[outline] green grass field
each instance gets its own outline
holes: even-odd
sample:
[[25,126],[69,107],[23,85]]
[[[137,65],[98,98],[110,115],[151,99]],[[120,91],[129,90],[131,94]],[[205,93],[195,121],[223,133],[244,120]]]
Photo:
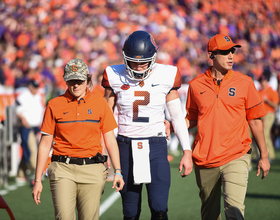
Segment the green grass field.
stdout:
[[[261,220],[280,220],[280,151],[276,151],[277,160],[271,165],[271,169],[268,177],[263,180],[259,177],[256,177],[256,169],[254,169],[250,172],[248,189],[245,204],[246,205],[245,214],[246,219]],[[194,172],[189,176],[182,179],[178,172],[179,156],[170,163],[172,179],[169,201],[169,220],[183,220],[187,219],[196,220],[200,220],[200,200],[198,196],[198,189],[196,185]],[[2,196],[13,212],[17,220],[43,220],[54,219],[53,208],[48,180],[47,178],[43,183],[44,187],[41,198],[42,203],[38,206],[34,204],[31,194],[31,187],[28,185],[21,186],[15,189],[11,188],[8,193]],[[123,220],[122,213],[121,199],[119,198],[100,218],[100,220]],[[147,199],[145,186],[143,192],[142,210],[140,220],[146,220],[150,219],[150,214],[147,203]],[[104,195],[103,193],[101,204],[114,192],[111,188],[112,183],[107,181]],[[3,220],[9,219],[8,215],[4,209],[0,209],[0,219]],[[15,184],[11,179],[10,184],[11,185]],[[222,218],[225,219],[223,212],[222,213]]]

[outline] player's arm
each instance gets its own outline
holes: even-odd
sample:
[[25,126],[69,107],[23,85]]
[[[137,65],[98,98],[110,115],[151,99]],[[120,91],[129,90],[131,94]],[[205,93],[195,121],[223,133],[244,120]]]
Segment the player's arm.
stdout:
[[261,119],[251,119],[253,120],[249,120],[249,125],[254,138],[256,142],[258,148],[260,152],[260,159],[258,163],[257,170],[257,176],[259,176],[260,172],[261,169],[262,171],[262,179],[266,177],[268,174],[270,168],[270,164],[268,159],[268,155],[263,129],[263,123]]
[[44,169],[48,159],[50,150],[52,145],[53,137],[53,135],[49,135],[43,134],[40,141],[37,156],[37,160],[35,176],[35,182],[34,186],[32,190],[32,195],[34,200],[37,205],[40,203],[41,203],[40,198],[41,193],[43,188],[41,181],[41,178],[43,174]]
[[[174,130],[172,124],[171,125],[169,121],[165,119],[164,124],[165,122],[165,129],[168,141],[170,139],[168,138],[171,133],[175,131]],[[189,120],[186,118],[185,117],[185,121],[188,129],[190,129],[196,126],[197,126],[197,121],[195,120]]]
[[[169,121],[165,119],[164,124],[165,122],[166,132],[167,136],[169,136],[173,131],[174,133],[174,130],[172,126]],[[196,126],[197,126],[197,121],[193,120],[189,120],[186,118],[185,117],[185,121],[188,129],[190,129]]]
[[[181,108],[181,104],[177,90],[171,90],[169,94],[166,97],[166,105],[170,115],[174,132],[176,135],[179,141],[183,151],[183,156],[180,162],[179,168],[179,172],[180,172],[182,177],[184,177],[190,174],[192,170],[193,166],[192,157],[192,153],[190,145],[189,136],[187,125]],[[182,174],[183,169],[184,167],[184,171]]]
[[105,92],[104,97],[106,100],[109,106],[112,110],[113,112],[116,104],[116,96],[111,88],[105,88]]

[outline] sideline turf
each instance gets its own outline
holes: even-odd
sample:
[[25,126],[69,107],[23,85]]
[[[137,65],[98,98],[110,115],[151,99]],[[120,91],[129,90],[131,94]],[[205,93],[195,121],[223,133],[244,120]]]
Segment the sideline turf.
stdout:
[[[254,168],[249,175],[249,182],[247,194],[245,202],[245,215],[246,219],[263,220],[276,220],[280,219],[280,151],[276,151],[277,160],[271,165],[271,170],[268,177],[263,180],[259,177],[256,177],[256,169]],[[178,172],[178,168],[180,157],[177,157],[170,163],[172,180],[169,201],[169,220],[185,220],[189,219],[194,220],[200,220],[200,200],[198,196],[198,189],[196,185],[194,172],[189,176],[185,178],[181,178]],[[23,186],[16,189],[3,196],[6,202],[9,206],[14,214],[17,220],[45,220],[54,219],[53,209],[51,195],[49,187],[48,178],[43,183],[44,188],[41,197],[42,202],[38,207],[33,201],[31,194],[31,187],[28,185]],[[100,218],[100,220],[122,220],[122,212],[121,199],[118,199]],[[145,187],[143,188],[142,210],[140,220],[146,220],[150,219],[150,215],[148,207]],[[113,192],[112,186],[112,182],[106,183],[105,191],[102,198],[101,203]],[[0,209],[0,219],[3,220],[10,219],[4,209]],[[225,219],[223,212],[222,213],[222,218]],[[12,179],[9,184],[13,184]]]

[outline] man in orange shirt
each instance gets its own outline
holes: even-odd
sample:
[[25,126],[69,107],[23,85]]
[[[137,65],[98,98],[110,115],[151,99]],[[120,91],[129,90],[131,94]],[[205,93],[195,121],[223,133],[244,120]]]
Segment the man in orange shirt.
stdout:
[[265,117],[263,118],[264,126],[264,132],[268,153],[268,154],[270,161],[276,160],[275,159],[275,152],[273,144],[271,137],[271,129],[275,120],[275,112],[278,106],[279,100],[278,92],[272,89],[269,84],[271,73],[269,70],[265,70],[263,74],[261,76],[259,80],[261,87],[261,88],[259,92],[260,95],[263,100],[265,108],[267,113]]
[[120,167],[119,151],[113,130],[117,127],[113,114],[106,101],[103,97],[92,94],[86,86],[91,81],[87,66],[81,59],[73,59],[68,62],[64,69],[64,76],[68,89],[64,94],[49,101],[46,110],[41,130],[42,136],[39,146],[35,178],[35,184],[32,191],[33,199],[37,205],[41,202],[40,197],[42,189],[41,178],[49,155],[50,149],[53,143],[53,150],[52,161],[48,169],[48,173],[54,206],[55,212],[55,219],[76,219],[75,206],[77,205],[79,219],[99,219],[99,208],[101,196],[104,189],[107,172],[104,164],[107,158],[102,155],[102,147],[100,143],[102,134],[115,171],[113,186],[117,191],[122,190],[124,183]]
[[244,219],[244,202],[246,193],[248,177],[248,170],[250,147],[251,140],[249,134],[248,123],[259,149],[261,157],[258,164],[257,171],[257,177],[262,169],[262,178],[266,177],[270,168],[261,118],[266,114],[263,103],[257,91],[251,78],[238,72],[232,71],[235,48],[241,46],[233,43],[231,39],[227,35],[218,34],[210,39],[207,50],[213,62],[213,66],[209,67],[205,73],[200,75],[189,83],[189,90],[186,107],[187,112],[186,121],[190,128],[197,126],[198,132],[194,141],[193,148],[193,161],[195,165],[195,169],[197,184],[200,190],[200,196],[202,203],[201,212],[201,216],[203,220],[221,219],[220,203],[221,193],[221,185],[223,185],[224,210],[227,219]]

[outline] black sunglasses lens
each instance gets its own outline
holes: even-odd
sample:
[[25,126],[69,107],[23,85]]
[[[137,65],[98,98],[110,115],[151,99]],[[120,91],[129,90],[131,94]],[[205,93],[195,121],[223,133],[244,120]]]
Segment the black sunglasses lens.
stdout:
[[228,50],[224,50],[218,51],[221,53],[219,54],[226,55],[227,55],[231,52],[233,55],[235,52],[235,48],[232,48]]
[[69,85],[73,85],[72,86],[77,84],[80,85],[84,83],[86,81],[80,80],[72,80],[68,81]]

